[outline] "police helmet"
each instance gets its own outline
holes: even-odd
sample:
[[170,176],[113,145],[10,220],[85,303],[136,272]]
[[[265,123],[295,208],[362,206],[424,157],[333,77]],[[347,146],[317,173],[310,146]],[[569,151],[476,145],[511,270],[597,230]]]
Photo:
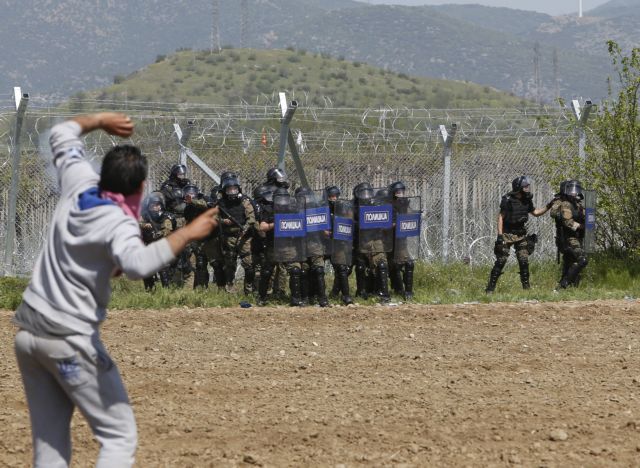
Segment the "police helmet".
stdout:
[[334,197],[335,195],[336,198],[340,197],[341,193],[340,189],[336,186],[334,185],[332,186],[327,186],[325,189],[325,193],[327,197],[327,198]]
[[364,202],[370,202],[374,197],[374,191],[369,183],[358,184],[361,186],[354,189],[354,194],[357,201],[361,203]]
[[181,164],[176,164],[171,167],[170,174],[170,179],[177,181],[182,185],[186,185],[188,180],[186,177],[187,169],[185,165]]
[[524,175],[516,178],[512,181],[512,192],[517,193],[524,190],[524,191],[528,191],[527,187],[528,188],[531,184],[531,181],[529,177]]
[[146,212],[152,220],[157,222],[161,219],[165,209],[164,196],[159,192],[153,192],[148,195],[144,208]]
[[[266,184],[262,184],[255,187],[253,191],[253,199],[259,202],[268,201],[273,201],[273,190],[272,186]],[[267,201],[267,195],[270,198]]]
[[390,192],[388,188],[380,188],[382,189],[377,190],[375,194],[375,197],[379,199],[388,199],[390,196]]
[[233,171],[225,171],[221,173],[220,176],[221,181],[227,178],[232,177],[238,177],[236,173]]
[[357,192],[363,189],[367,189],[367,188],[372,190],[372,187],[370,183],[366,182],[362,182],[362,183],[357,184],[353,189],[352,193],[354,198],[357,198]]
[[234,173],[221,181],[221,189],[224,196],[230,199],[236,199],[241,195],[240,183],[238,178]]
[[288,188],[289,185],[287,176],[285,172],[279,168],[275,167],[268,170],[266,175],[267,183],[270,183],[280,187]]
[[183,198],[185,199],[190,196],[192,200],[198,198],[200,192],[198,187],[196,185],[192,184],[187,184],[182,188]]
[[581,185],[579,181],[575,180],[566,181],[561,193],[566,196],[574,198],[579,199],[583,198],[583,190]]
[[396,198],[403,197],[404,197],[406,189],[406,187],[403,182],[399,181],[398,181],[389,185],[389,194]]

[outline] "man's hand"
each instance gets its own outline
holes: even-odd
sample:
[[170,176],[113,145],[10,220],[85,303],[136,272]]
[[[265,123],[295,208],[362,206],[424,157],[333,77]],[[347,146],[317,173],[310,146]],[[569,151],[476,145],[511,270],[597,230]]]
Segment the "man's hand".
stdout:
[[121,137],[128,137],[132,135],[134,130],[134,125],[130,117],[121,113],[104,112],[77,116],[72,119],[82,127],[82,134],[88,133],[97,129],[101,129],[110,134]]
[[498,234],[496,240],[495,244],[497,245],[501,245],[504,244],[504,239],[502,234]]

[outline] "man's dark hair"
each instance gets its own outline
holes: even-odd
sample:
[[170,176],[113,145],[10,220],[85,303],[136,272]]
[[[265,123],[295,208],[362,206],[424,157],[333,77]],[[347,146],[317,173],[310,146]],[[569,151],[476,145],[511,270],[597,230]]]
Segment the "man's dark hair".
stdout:
[[99,187],[102,190],[118,193],[127,196],[133,194],[139,189],[142,182],[146,179],[148,170],[147,158],[141,152],[139,148],[131,145],[119,145],[110,150],[105,156],[102,165]]

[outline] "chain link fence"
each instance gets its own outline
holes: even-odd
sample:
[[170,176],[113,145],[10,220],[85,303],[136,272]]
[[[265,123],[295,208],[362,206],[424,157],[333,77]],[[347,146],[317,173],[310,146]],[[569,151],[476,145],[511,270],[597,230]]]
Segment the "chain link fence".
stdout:
[[[577,146],[576,136],[571,127],[571,112],[563,109],[488,109],[466,110],[366,109],[312,108],[297,109],[291,125],[307,178],[312,189],[322,189],[328,185],[338,185],[347,199],[356,183],[367,181],[377,188],[398,180],[405,182],[409,195],[422,197],[423,223],[421,257],[427,261],[443,261],[442,250],[448,250],[448,260],[483,265],[492,261],[498,209],[501,197],[510,190],[510,180],[524,173],[532,177],[535,206],[544,206],[558,189],[549,185],[541,153],[558,157]],[[250,194],[255,186],[263,182],[268,169],[276,165],[279,146],[281,113],[278,105],[236,106],[175,105],[127,102],[125,110],[123,103],[74,101],[70,110],[31,101],[20,137],[20,162],[14,245],[7,246],[12,155],[15,144],[15,109],[0,102],[0,134],[3,144],[0,148],[0,249],[8,249],[9,255],[0,255],[1,271],[22,276],[30,272],[47,233],[48,223],[56,206],[58,189],[48,144],[48,129],[77,113],[106,109],[124,110],[136,120],[136,132],[131,139],[149,158],[150,166],[147,191],[157,189],[167,177],[171,166],[179,161],[181,150],[188,148],[216,173],[231,169],[240,175],[244,193]],[[449,229],[443,228],[444,146],[440,125],[450,128],[454,123],[458,125],[451,152]],[[545,216],[529,221],[529,231],[539,234],[536,258],[549,258],[555,255],[553,220]],[[87,154],[98,170],[102,156],[118,141],[103,132],[93,132],[86,137]],[[197,165],[188,160],[189,177],[207,194],[215,183]],[[295,188],[299,178],[288,154],[286,167]],[[181,143],[177,138],[175,124],[186,134]]]

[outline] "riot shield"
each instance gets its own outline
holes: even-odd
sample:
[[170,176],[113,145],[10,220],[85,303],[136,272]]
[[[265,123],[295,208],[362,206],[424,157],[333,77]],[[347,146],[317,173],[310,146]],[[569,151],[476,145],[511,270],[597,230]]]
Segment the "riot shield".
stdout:
[[596,192],[593,190],[584,190],[585,220],[585,228],[583,246],[586,253],[591,253],[595,252],[596,246],[595,242],[596,220],[596,201],[597,203]]
[[307,256],[306,251],[306,216],[304,202],[303,200],[297,200],[295,197],[288,195],[274,195],[274,252],[276,260],[280,263],[300,262],[305,260]]
[[401,264],[418,259],[419,254],[421,227],[421,197],[403,197],[393,201],[394,213],[394,245],[393,256],[395,263]]
[[368,254],[392,252],[393,246],[393,208],[386,197],[382,198],[375,197],[367,204],[360,203],[358,207],[358,244],[357,248],[360,253]]
[[335,205],[332,228],[332,234],[331,263],[334,265],[352,265],[353,244],[354,214],[354,207],[352,201],[342,200],[336,200]]
[[310,192],[305,201],[306,221],[306,253],[307,257],[329,255],[331,251],[331,239],[330,235],[331,227],[331,219],[329,206],[327,201],[323,198],[321,194]]

